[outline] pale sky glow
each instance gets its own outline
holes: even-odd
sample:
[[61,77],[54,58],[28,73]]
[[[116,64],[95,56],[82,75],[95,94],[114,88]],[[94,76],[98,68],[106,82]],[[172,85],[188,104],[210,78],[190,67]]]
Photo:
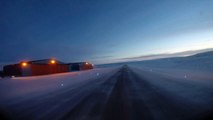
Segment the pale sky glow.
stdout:
[[[192,33],[188,33],[170,37],[162,39],[159,40],[161,44],[165,44],[164,45],[160,45],[152,46],[154,48],[150,48],[150,51],[147,50],[147,52],[140,52],[144,50],[143,46],[141,46],[142,43],[133,46],[130,51],[126,51],[127,54],[120,54],[116,56],[118,57],[114,59],[113,62],[117,62],[122,61],[120,62],[124,62],[127,60],[120,60],[123,58],[129,58],[133,57],[150,55],[155,54],[174,54],[173,58],[177,52],[178,53],[186,51],[193,51],[192,53],[188,54],[182,54],[181,56],[187,56],[192,54],[193,56],[193,53],[198,53],[196,52],[197,50],[199,54],[199,51],[204,49],[213,48],[213,30],[202,30],[204,31],[199,31]],[[108,62],[111,63],[111,61]],[[161,47],[166,47],[164,48]],[[179,54],[177,55],[180,56]],[[154,57],[153,59],[155,59]],[[124,56],[121,56],[122,55]]]
[[172,53],[210,48],[213,48],[213,0],[100,0],[58,0],[48,1],[40,0],[14,1],[6,0],[0,2],[0,43],[0,62],[16,62],[24,59],[31,60],[53,58],[66,62],[88,61],[95,64],[118,62],[124,58],[161,54]]
[[[186,51],[193,50],[199,50],[209,48],[213,48],[213,30],[204,31],[206,30],[193,33],[188,33],[180,35],[170,37],[166,38],[159,39],[157,43],[159,43],[151,46],[143,45],[144,42],[143,41],[139,42],[136,43],[138,44],[131,43],[127,44],[127,47],[131,49],[122,50],[124,51],[128,54],[118,54],[117,56],[121,58],[124,57],[133,57],[143,55],[147,55],[155,53],[156,54],[169,53],[173,53]],[[144,46],[148,48],[147,49],[144,53]],[[134,46],[131,46],[131,44],[134,44]],[[152,42],[152,40],[148,40],[151,42]],[[120,48],[124,48],[126,47],[122,47]],[[151,43],[146,43],[149,44]]]
[[165,53],[170,53],[181,52],[191,50],[197,50],[209,48],[213,48],[213,30],[209,30],[211,31],[203,31],[192,33],[184,34],[179,36],[169,37],[171,38],[167,38],[163,41],[167,41],[171,40],[171,42],[167,42],[168,46],[167,47],[168,50],[165,49],[160,52],[160,53],[164,52]]

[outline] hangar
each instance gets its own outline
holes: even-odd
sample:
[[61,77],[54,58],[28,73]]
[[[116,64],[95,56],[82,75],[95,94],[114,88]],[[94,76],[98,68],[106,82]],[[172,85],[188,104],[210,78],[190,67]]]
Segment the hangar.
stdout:
[[77,63],[69,63],[68,65],[69,67],[69,71],[78,71],[82,70],[93,69],[93,65],[87,62],[81,62]]
[[53,59],[42,59],[44,60],[27,61],[23,61],[21,62],[16,64],[12,64],[4,66],[3,69],[4,76],[29,76],[44,75],[57,73],[61,73],[75,71],[84,70],[93,69],[93,65],[87,62],[71,63],[67,63],[69,64]]

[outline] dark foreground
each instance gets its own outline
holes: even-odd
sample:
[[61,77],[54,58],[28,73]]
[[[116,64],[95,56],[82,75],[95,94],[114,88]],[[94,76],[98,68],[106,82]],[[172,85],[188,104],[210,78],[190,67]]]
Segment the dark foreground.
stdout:
[[[189,83],[178,82],[177,80],[171,80],[166,77],[156,75],[156,74],[144,71],[143,75],[139,75],[127,66],[124,66],[116,73],[106,79],[100,80],[94,80],[75,88],[69,88],[65,90],[59,92],[49,93],[45,95],[33,97],[29,99],[23,99],[8,105],[2,106],[1,111],[1,119],[28,120],[36,120],[40,119],[45,120],[111,120],[213,120],[213,104],[208,104],[208,103],[204,106],[199,104],[193,103],[189,99],[185,99],[184,97],[176,95],[175,92],[165,89],[161,86],[155,85],[150,82],[151,77],[158,79],[161,81],[168,81],[168,85],[177,86],[180,88],[187,88],[187,93],[193,92],[197,92],[202,91],[206,98],[210,98],[207,102],[212,101],[212,89],[203,87],[195,86]],[[204,97],[202,96],[195,96],[198,97]],[[196,95],[202,95],[201,93]]]

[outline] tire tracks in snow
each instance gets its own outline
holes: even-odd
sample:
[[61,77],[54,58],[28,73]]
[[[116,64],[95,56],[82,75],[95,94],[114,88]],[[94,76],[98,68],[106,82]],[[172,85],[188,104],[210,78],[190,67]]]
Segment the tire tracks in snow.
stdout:
[[[30,100],[25,101],[33,104],[16,109],[15,119],[34,119],[38,120],[40,119],[63,120],[129,120],[172,120],[189,120],[193,119],[200,120],[205,118],[205,114],[203,115],[196,115],[193,112],[196,107],[189,102],[179,98],[174,92],[163,89],[166,86],[161,86],[157,84],[153,84],[153,80],[146,76],[152,75],[156,77],[152,77],[158,79],[162,81],[170,81],[162,76],[159,76],[153,73],[148,73],[144,72],[142,75],[127,66],[123,66],[120,70],[109,75],[104,76],[100,79],[91,80],[81,85],[75,87],[65,89],[61,91],[54,93],[48,94],[38,101]],[[177,80],[172,80],[170,85],[173,84],[177,84],[177,86],[183,85],[188,86],[188,84],[179,83]],[[23,103],[21,103],[17,106],[26,105]],[[213,112],[210,109],[209,113]],[[22,110],[18,112],[17,110]]]
[[91,91],[101,84],[109,78],[113,76],[115,74],[111,74],[117,72],[117,70],[113,70],[112,73],[104,75],[102,77],[95,79],[88,80],[88,81],[76,86],[58,91],[56,91],[46,94],[44,94],[40,96],[32,97],[34,98],[24,100],[24,99],[20,102],[8,106],[8,110],[9,112],[8,116],[12,116],[12,118],[17,119],[37,119],[35,120],[42,119],[49,119],[47,118],[57,119],[70,109],[74,107],[83,99],[89,95]]

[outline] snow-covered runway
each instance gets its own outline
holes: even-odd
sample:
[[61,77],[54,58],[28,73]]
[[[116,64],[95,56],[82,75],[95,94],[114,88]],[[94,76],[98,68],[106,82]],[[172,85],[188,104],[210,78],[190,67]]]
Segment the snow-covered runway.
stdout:
[[120,68],[112,68],[96,69],[88,71],[69,73],[55,75],[36,77],[6,79],[6,78],[0,81],[0,110],[2,118],[22,120],[34,119],[35,120],[84,120],[142,120],[190,120],[188,119],[199,120],[206,119],[212,117],[213,111],[213,82],[200,82],[195,80],[183,79],[177,77],[164,75],[160,73],[132,67],[124,66]]

